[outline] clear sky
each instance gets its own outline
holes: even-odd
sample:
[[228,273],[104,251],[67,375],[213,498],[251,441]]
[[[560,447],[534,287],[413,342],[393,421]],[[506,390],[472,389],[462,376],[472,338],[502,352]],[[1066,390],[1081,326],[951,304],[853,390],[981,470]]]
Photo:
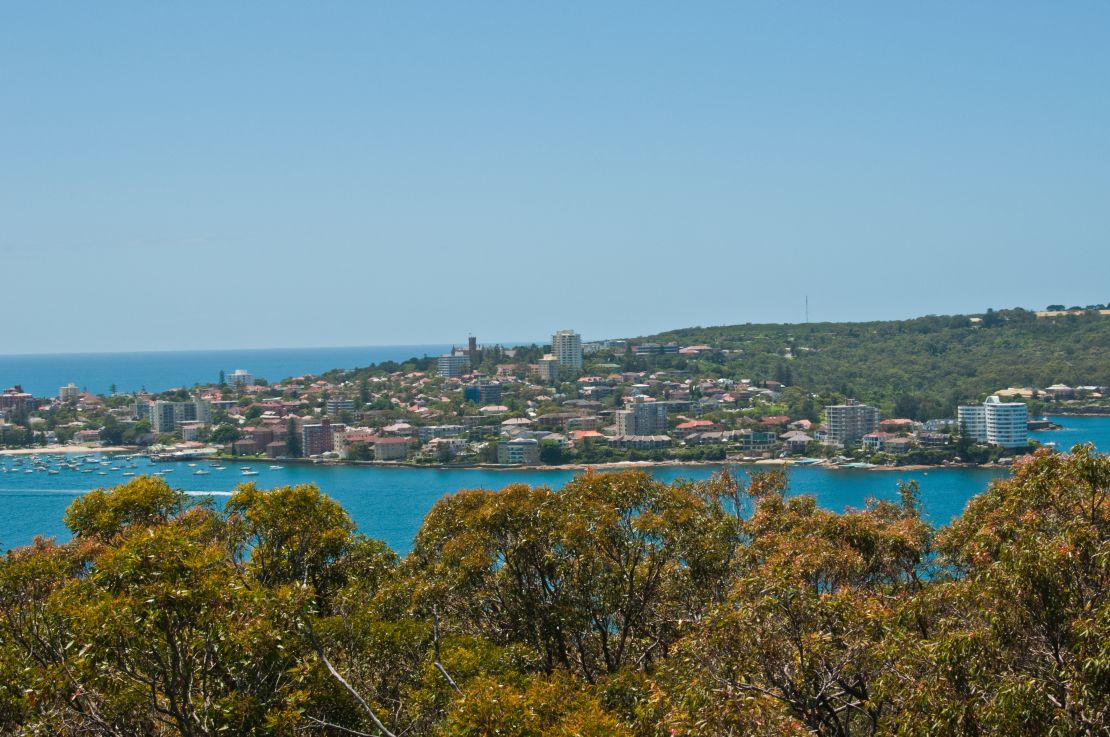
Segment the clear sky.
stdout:
[[0,16],[0,352],[394,344],[542,338],[563,327],[577,328],[587,339],[642,334],[680,326],[803,319],[805,294],[814,320],[885,318],[1110,299],[1110,4],[1103,2],[700,2],[696,3],[268,2],[5,2]]

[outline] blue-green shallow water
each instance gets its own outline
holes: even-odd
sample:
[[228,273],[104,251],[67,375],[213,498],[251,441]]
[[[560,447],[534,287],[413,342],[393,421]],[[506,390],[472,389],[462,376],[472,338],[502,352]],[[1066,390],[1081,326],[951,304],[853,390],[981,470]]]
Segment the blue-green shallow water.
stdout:
[[[135,473],[167,468],[175,469],[165,477],[173,486],[190,491],[226,493],[238,483],[251,480],[264,488],[312,481],[346,508],[361,532],[384,540],[401,555],[410,550],[413,537],[431,506],[445,494],[468,488],[498,489],[514,481],[558,487],[574,476],[573,471],[525,471],[402,469],[362,467],[289,465],[280,470],[270,470],[267,463],[251,463],[259,476],[242,477],[235,464],[206,476],[195,476],[186,464],[151,464],[141,459]],[[961,513],[969,498],[985,489],[990,481],[1006,472],[982,469],[931,469],[923,471],[854,471],[796,467],[789,470],[790,494],[813,494],[820,505],[833,510],[862,506],[868,497],[897,499],[897,483],[911,479],[920,482],[926,516],[941,525]],[[61,518],[72,499],[90,489],[126,482],[119,470],[104,476],[63,470],[59,475],[12,473],[0,474],[0,550],[27,544],[38,534],[65,539],[69,536]],[[1102,450],[1110,449],[1110,418],[1056,418],[1067,429],[1036,435],[1041,442],[1055,441],[1061,448],[1089,440]],[[663,467],[652,470],[662,482],[682,477],[705,479],[717,469],[712,467]],[[11,457],[1,462],[11,468]]]

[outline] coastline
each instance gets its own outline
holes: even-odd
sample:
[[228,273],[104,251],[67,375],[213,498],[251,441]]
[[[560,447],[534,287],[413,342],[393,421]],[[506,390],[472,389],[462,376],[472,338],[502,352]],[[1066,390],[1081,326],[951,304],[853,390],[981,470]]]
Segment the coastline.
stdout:
[[0,456],[48,455],[71,454],[123,453],[131,453],[138,452],[138,448],[131,446],[100,446],[78,445],[68,445],[64,446],[51,446],[5,449],[0,449]]
[[[723,460],[719,461],[688,460],[640,461],[618,461],[603,463],[578,463],[559,465],[525,464],[506,465],[482,463],[462,464],[420,464],[391,461],[354,461],[331,459],[324,460],[280,458],[276,459],[218,456],[220,461],[240,463],[260,463],[264,462],[288,464],[363,467],[380,469],[449,471],[456,470],[515,472],[522,471],[572,471],[641,469],[646,470],[656,468],[744,466],[786,468],[798,465],[798,459]],[[936,464],[911,464],[896,466],[844,467],[826,463],[812,463],[800,467],[821,469],[831,471],[919,471],[978,468],[987,469],[1009,469],[1010,465],[964,463]]]
[[[391,461],[355,461],[334,459],[266,458],[218,455],[211,458],[234,463],[272,463],[383,468],[387,469],[426,470],[537,471],[573,471],[639,469],[648,470],[653,468],[742,466],[787,468],[798,464],[798,459],[780,458],[745,460],[716,460],[617,461],[602,463],[576,463],[561,465],[524,464],[506,465],[483,463],[457,464],[421,464]],[[69,445],[28,448],[0,449],[0,456],[115,454],[143,452],[141,448],[133,446],[106,446]],[[829,470],[861,471],[909,471],[977,468],[1004,469],[1009,465],[964,463],[936,464],[879,465],[863,468],[858,467],[846,468],[824,462],[805,464],[805,467]]]

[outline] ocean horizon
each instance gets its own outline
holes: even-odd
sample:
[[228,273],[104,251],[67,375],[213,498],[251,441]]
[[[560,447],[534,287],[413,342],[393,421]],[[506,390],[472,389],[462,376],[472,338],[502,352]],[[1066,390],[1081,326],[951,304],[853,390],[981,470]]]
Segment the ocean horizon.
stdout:
[[387,361],[403,362],[409,359],[440,355],[451,348],[453,344],[421,344],[415,345],[294,348],[272,348],[26,354],[0,354],[0,390],[17,384],[37,396],[54,396],[60,387],[72,383],[92,393],[107,394],[114,383],[118,392],[127,393],[143,389],[153,392],[217,382],[221,370],[228,373],[240,368],[271,382],[305,374],[317,374],[336,368],[349,369]]

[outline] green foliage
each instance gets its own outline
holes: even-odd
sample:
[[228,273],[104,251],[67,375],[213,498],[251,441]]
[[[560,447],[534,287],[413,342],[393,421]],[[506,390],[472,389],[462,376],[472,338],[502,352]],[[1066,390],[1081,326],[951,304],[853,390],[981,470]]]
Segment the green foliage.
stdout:
[[[1032,312],[1017,309],[987,312],[980,323],[972,323],[968,316],[930,316],[910,320],[861,323],[753,324],[676,330],[648,337],[644,341],[711,345],[731,352],[698,359],[692,369],[701,374],[760,380],[789,378],[787,382],[825,397],[842,395],[879,405],[888,415],[924,419],[952,416],[956,405],[1013,385],[1043,387],[1057,383],[1110,385],[1110,367],[1104,359],[1110,348],[1110,319],[1094,314],[1056,318],[1036,318]],[[640,371],[667,366],[674,356],[623,357]],[[790,400],[792,416],[818,417],[795,397]],[[784,363],[784,352],[793,358]]]
[[353,444],[349,447],[347,457],[349,460],[362,461],[368,461],[373,460],[373,451],[367,443],[358,442]]
[[181,513],[189,505],[189,497],[183,492],[173,489],[160,476],[145,476],[133,479],[127,483],[112,490],[98,489],[85,494],[74,501],[66,512],[65,523],[75,536],[108,540],[132,525],[150,527],[163,524]]
[[272,587],[299,583],[311,585],[321,606],[326,606],[331,596],[343,583],[343,570],[338,564],[347,554],[354,542],[354,524],[341,506],[310,484],[261,491],[253,484],[243,484],[238,487],[227,504],[233,541],[240,556],[249,553],[248,570],[264,585]]
[[75,500],[65,517],[75,537],[66,545],[40,539],[0,560],[0,733],[40,735],[341,735],[670,737],[702,735],[1100,735],[1110,720],[1110,459],[1078,446],[1069,456],[1041,450],[975,499],[951,526],[936,530],[921,519],[920,491],[904,484],[898,498],[839,513],[821,509],[810,496],[787,496],[784,471],[663,484],[640,472],[582,474],[559,490],[515,484],[500,491],[469,490],[443,498],[428,515],[407,558],[400,560],[384,543],[358,536],[344,510],[313,486],[237,489],[224,512],[193,504],[158,478],[143,478]]

